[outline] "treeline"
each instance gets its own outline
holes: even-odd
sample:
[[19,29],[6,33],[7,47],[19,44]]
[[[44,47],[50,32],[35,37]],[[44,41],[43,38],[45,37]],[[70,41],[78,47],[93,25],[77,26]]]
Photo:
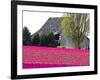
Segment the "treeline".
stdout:
[[23,45],[36,46],[43,46],[52,47],[56,47],[60,45],[55,36],[52,32],[47,33],[43,34],[45,33],[40,34],[36,33],[32,36],[27,27],[24,27],[23,30]]

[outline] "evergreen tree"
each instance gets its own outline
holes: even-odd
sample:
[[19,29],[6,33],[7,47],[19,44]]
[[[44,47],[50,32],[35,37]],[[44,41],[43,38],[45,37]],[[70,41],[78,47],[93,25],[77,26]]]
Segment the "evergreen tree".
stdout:
[[51,32],[47,34],[42,33],[40,37],[40,45],[43,46],[51,47],[55,47],[59,45],[55,38],[55,34],[54,36],[53,32]]
[[23,45],[31,45],[31,34],[26,26],[25,28],[24,26],[23,31]]
[[40,35],[40,45],[43,46],[47,46],[48,40],[47,39],[47,35],[43,33]]
[[40,38],[38,33],[33,35],[35,36],[32,38],[32,44],[33,46],[37,46],[40,45]]

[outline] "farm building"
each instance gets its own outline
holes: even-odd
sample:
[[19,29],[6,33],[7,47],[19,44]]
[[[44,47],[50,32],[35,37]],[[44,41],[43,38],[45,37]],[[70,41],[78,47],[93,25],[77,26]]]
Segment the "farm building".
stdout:
[[[61,26],[60,28],[60,23],[61,17],[50,17],[42,27],[37,33],[39,33],[41,36],[42,33],[46,33],[45,34],[50,32],[54,32],[52,33],[54,34],[56,39],[60,44],[61,45],[65,47],[66,48],[73,48],[72,43],[72,39],[69,34],[69,37],[65,37],[62,35]],[[88,37],[86,36],[81,46],[81,49],[89,49],[89,45],[90,41]],[[35,34],[31,35],[34,36],[34,35]]]

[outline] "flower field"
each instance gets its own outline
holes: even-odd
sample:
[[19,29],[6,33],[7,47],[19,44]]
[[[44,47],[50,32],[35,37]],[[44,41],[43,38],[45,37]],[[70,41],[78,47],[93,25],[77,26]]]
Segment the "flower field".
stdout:
[[23,61],[22,60],[23,64],[23,68],[25,69],[36,68],[41,68],[56,67],[64,67],[71,66],[69,67],[78,66],[89,66],[89,50],[72,49],[62,48],[54,48],[46,47],[30,46],[23,46],[23,59],[22,57]]

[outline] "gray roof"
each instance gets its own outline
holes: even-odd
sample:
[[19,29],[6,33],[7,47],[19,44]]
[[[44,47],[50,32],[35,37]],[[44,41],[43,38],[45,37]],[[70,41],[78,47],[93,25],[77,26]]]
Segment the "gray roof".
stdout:
[[[35,32],[41,34],[42,33],[46,33],[51,32],[55,33],[56,32],[60,32],[60,17],[50,17],[42,27],[38,32]],[[34,35],[34,34],[33,33],[33,35]]]

